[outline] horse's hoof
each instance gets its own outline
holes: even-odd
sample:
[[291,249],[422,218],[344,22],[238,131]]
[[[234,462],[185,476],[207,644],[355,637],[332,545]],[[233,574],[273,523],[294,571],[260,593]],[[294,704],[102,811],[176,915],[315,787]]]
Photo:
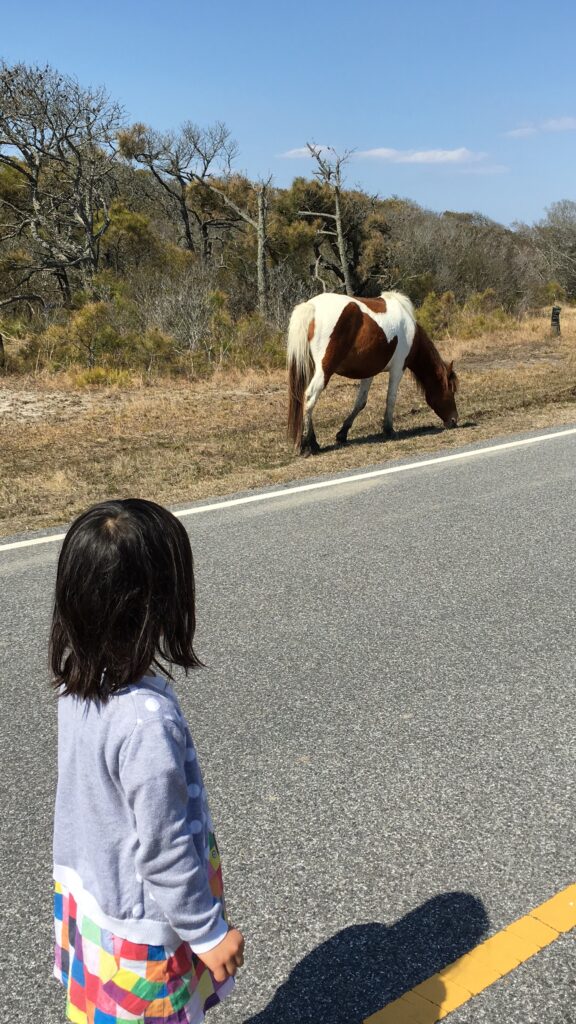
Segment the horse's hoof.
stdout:
[[341,445],[345,445],[347,442],[347,433],[343,433],[339,432],[336,436],[336,442]]
[[316,444],[317,445],[312,445],[301,448],[300,453],[300,457],[307,458],[313,455],[316,455],[320,453],[320,446]]

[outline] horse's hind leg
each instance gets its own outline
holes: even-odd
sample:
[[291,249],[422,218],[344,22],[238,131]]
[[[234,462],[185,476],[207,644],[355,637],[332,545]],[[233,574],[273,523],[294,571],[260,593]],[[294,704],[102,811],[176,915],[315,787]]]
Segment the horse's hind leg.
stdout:
[[359,381],[355,403],[353,408],[341,427],[336,436],[336,440],[342,444],[346,443],[348,433],[353,423],[357,416],[366,406],[368,393],[374,377],[370,377]]
[[316,403],[325,386],[325,375],[321,366],[315,372],[305,393],[302,438],[300,450],[300,454],[306,457],[313,454],[317,454],[321,450],[315,435],[312,419],[312,413]]
[[390,370],[389,376],[385,415],[383,425],[383,433],[390,438],[394,437],[393,416],[397,393],[403,370]]

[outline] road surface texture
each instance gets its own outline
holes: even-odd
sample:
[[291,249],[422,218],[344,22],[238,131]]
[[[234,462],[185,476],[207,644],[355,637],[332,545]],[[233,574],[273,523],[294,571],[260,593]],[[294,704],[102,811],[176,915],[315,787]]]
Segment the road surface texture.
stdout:
[[[216,1024],[355,1024],[575,880],[575,663],[576,435],[500,452],[185,518],[196,558],[198,593],[198,651],[208,667],[176,685],[201,756],[223,856],[231,917],[246,933],[246,963],[234,996],[208,1017]],[[2,849],[3,973],[0,1020],[9,1024],[60,1024],[63,1020],[62,990],[51,978],[51,829],[56,757],[55,704],[47,686],[46,643],[58,543],[0,553],[2,600]],[[572,1024],[576,1021],[576,938],[572,932],[449,1016],[451,1024]]]

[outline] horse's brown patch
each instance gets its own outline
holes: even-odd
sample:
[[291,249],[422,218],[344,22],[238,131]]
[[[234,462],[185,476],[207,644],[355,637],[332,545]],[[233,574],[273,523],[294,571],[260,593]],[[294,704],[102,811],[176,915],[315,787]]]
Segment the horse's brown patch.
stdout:
[[325,385],[327,385],[330,378],[345,358],[354,343],[355,338],[361,326],[364,314],[355,302],[350,302],[343,309],[335,325],[330,337],[329,342],[322,360],[322,366],[325,376]]
[[310,322],[308,329],[308,332],[307,337],[309,344],[312,340],[314,335],[315,329],[315,322],[314,317]]
[[357,301],[360,302],[369,308],[372,312],[381,314],[387,312],[387,305],[385,300],[381,297],[371,298],[357,297]]
[[384,370],[395,352],[398,341],[396,335],[390,342],[381,328],[370,315],[364,313],[356,303],[351,302],[343,310],[334,328],[322,362],[326,383],[334,373],[353,379],[362,379],[376,375]]

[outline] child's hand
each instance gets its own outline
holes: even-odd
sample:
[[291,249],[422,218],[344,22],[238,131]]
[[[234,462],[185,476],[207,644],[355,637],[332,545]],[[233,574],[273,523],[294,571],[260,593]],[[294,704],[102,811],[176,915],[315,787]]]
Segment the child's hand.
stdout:
[[239,930],[231,928],[221,942],[210,950],[201,954],[197,954],[200,960],[206,965],[213,975],[216,982],[222,982],[229,976],[235,976],[238,967],[244,966],[244,938]]

